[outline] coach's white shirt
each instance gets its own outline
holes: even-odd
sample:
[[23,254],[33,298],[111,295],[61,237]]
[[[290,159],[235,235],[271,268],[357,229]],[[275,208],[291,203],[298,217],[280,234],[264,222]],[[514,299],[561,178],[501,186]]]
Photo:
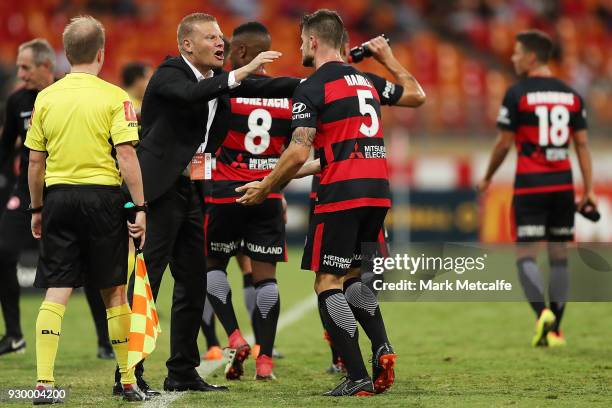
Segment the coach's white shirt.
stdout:
[[[208,115],[206,128],[206,132],[204,136],[203,143],[200,145],[199,150],[204,151],[207,144],[209,131],[217,109],[218,103],[218,98],[214,98],[208,102]],[[196,77],[197,81],[199,82],[204,79],[210,78],[215,74],[211,69],[204,75],[186,58],[181,53],[181,56],[186,63],[190,68]],[[228,88],[233,89],[241,84],[235,80],[235,75],[234,71],[230,71],[228,78]],[[183,175],[188,176],[190,175],[189,164],[183,173]]]

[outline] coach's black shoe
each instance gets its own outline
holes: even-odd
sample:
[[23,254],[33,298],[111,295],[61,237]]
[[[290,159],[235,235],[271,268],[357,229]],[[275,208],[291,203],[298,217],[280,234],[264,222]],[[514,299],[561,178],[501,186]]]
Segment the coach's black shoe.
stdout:
[[379,346],[373,354],[372,361],[372,375],[375,392],[378,394],[383,393],[393,385],[395,379],[394,368],[397,357],[390,344],[384,343],[383,345]]
[[34,397],[32,401],[33,405],[42,405],[59,404],[64,403],[63,399],[58,396],[57,389],[52,385],[48,385],[38,384],[35,389]]
[[0,339],[0,355],[12,353],[24,353],[26,349],[26,343],[23,337],[19,338],[6,335]]
[[105,346],[99,346],[98,349],[97,354],[97,358],[106,360],[110,360],[115,359],[115,355],[111,345],[107,345]]
[[169,378],[171,377],[166,377],[163,387],[165,391],[199,391],[203,392],[214,391],[228,391],[228,387],[224,386],[211,385],[206,382],[200,377],[195,378],[191,380],[185,381],[180,381]]
[[147,401],[151,399],[139,388],[137,384],[126,384],[122,386],[122,393],[124,401],[132,402]]
[[347,377],[335,388],[323,394],[323,396],[331,396],[335,397],[346,396],[374,396],[374,390],[372,380],[368,377],[354,381]]

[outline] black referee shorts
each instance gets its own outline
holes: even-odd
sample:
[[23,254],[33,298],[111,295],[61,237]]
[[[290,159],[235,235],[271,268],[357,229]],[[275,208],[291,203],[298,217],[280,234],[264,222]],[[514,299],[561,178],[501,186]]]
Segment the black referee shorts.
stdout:
[[127,276],[128,246],[128,234],[125,214],[123,208],[126,198],[120,187],[87,185],[57,185],[47,188],[42,215],[42,227],[41,248],[34,286],[42,288],[57,287],[78,287],[86,284],[93,288],[102,289],[126,284]]

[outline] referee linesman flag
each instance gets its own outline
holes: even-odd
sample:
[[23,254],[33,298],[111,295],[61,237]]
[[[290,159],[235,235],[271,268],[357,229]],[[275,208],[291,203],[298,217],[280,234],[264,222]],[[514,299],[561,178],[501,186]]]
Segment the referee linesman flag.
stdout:
[[[136,254],[134,268],[134,279],[132,311],[128,347],[128,368],[132,368],[142,360],[152,353],[155,348],[157,338],[161,330],[154,300],[147,273],[144,257],[138,245],[135,245],[136,249]],[[125,204],[126,211],[135,206],[132,202]]]

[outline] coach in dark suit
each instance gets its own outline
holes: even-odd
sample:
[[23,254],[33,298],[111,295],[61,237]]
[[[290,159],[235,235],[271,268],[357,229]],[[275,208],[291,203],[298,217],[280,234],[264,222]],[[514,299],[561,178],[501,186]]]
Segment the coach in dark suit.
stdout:
[[[273,51],[260,54],[251,64],[229,73],[221,71],[224,57],[222,34],[214,17],[199,12],[183,18],[178,29],[178,43],[181,56],[168,59],[160,65],[152,77],[145,93],[142,106],[142,139],[137,151],[142,171],[145,197],[148,203],[147,237],[144,253],[153,292],[156,298],[165,268],[169,264],[175,281],[171,317],[171,355],[167,362],[168,374],[163,387],[168,391],[215,391],[227,388],[209,385],[195,372],[200,360],[197,344],[197,339],[205,296],[205,266],[201,185],[189,177],[193,169],[192,158],[196,152],[214,152],[226,135],[230,92],[236,96],[251,96],[286,97],[291,95],[299,80],[288,78],[259,80],[245,79],[262,65],[278,58],[281,54]],[[139,377],[139,385],[151,395],[157,394],[142,381],[142,368]]]

